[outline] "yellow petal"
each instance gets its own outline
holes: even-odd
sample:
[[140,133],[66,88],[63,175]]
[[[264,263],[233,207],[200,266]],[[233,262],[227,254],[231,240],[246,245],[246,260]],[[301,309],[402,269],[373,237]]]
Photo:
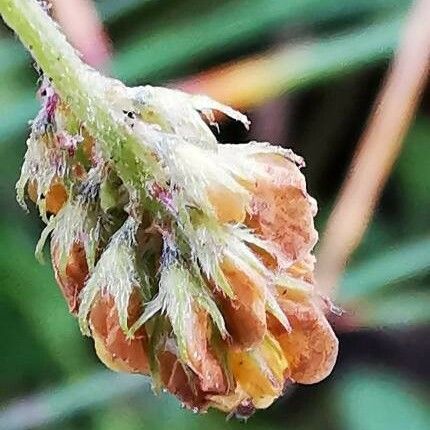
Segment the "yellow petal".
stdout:
[[265,338],[260,347],[250,351],[230,349],[228,353],[228,358],[229,366],[234,377],[237,382],[247,394],[256,408],[267,408],[275,399],[281,395],[288,370],[288,364],[276,339],[269,334]]
[[211,406],[220,410],[224,412],[228,413],[235,410],[243,401],[249,398],[248,395],[238,383],[234,391],[226,395],[213,395],[209,397],[211,402]]

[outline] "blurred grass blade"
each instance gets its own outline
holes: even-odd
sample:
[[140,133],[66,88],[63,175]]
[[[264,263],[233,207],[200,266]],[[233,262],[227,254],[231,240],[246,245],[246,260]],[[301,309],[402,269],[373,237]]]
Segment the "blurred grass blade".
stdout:
[[[175,8],[174,16],[171,9],[164,14],[160,13],[144,25],[142,32],[135,34],[120,51],[113,64],[113,73],[128,82],[134,82],[144,79],[157,79],[157,81],[171,77],[177,67],[191,61],[198,56],[200,60],[235,47],[244,43],[249,45],[269,29],[273,31],[277,26],[307,24],[340,18],[384,8],[405,10],[410,1],[366,0],[358,0],[346,3],[335,0],[292,0],[288,1],[268,0],[237,0],[217,3],[217,6],[202,11],[202,5],[184,1],[184,11],[179,7]],[[197,6],[200,13],[194,13]]]
[[390,250],[384,250],[381,254],[371,258],[355,267],[350,268],[344,276],[341,283],[340,294],[340,301],[345,302],[359,299],[368,295],[376,293],[381,289],[389,285],[415,276],[430,271],[430,238],[426,237],[415,242],[400,246],[396,249]]
[[100,70],[106,67],[111,56],[111,44],[94,4],[92,0],[75,0],[71,2],[68,0],[56,0],[52,2],[52,15],[63,31],[68,40],[80,53],[84,62],[93,67]]
[[365,302],[360,304],[359,313],[359,318],[364,321],[367,328],[371,327],[376,328],[399,327],[428,324],[430,321],[430,293],[424,286],[422,291],[407,291],[403,293],[393,294],[386,294],[374,300]]
[[406,134],[414,120],[427,84],[430,66],[430,0],[417,0],[408,14],[401,32],[399,46],[374,103],[368,122],[357,145],[355,152],[333,209],[328,219],[319,249],[315,275],[322,293],[328,297],[334,297],[340,279],[348,260],[360,243],[378,204],[382,193],[396,161],[400,154]]
[[[233,0],[214,6],[213,2],[199,0],[198,2],[192,0],[177,2],[172,9],[172,2],[155,0],[105,0],[95,3],[101,18],[108,24],[132,14],[148,5],[159,2],[159,7],[153,12],[143,16],[142,29],[133,32],[122,51],[114,70],[120,77],[134,81],[154,76],[169,69],[169,75],[173,72],[172,68],[191,60],[198,54],[203,56],[212,55],[217,51],[225,50],[227,44],[231,47],[250,42],[269,29],[273,31],[276,27],[291,24],[309,24],[398,9],[406,10],[411,0],[357,0],[345,4],[336,0],[291,0],[287,2],[275,0]],[[16,41],[0,40],[0,73],[10,72],[24,65],[27,57]],[[202,13],[202,9],[206,9],[206,13]]]
[[345,74],[355,69],[390,57],[396,47],[399,30],[403,21],[403,15],[368,26],[347,34],[332,35],[328,38],[316,41],[302,42],[296,45],[287,46],[267,54],[244,59],[230,65],[218,67],[193,77],[177,84],[183,90],[196,93],[204,93],[222,102],[238,108],[245,109],[259,105],[268,100],[290,90],[300,89],[330,78]]
[[18,400],[0,409],[0,428],[4,430],[22,430],[31,429],[70,417],[89,408],[96,408],[115,399],[120,399],[126,396],[150,391],[148,380],[142,376],[119,374],[107,370],[98,372],[79,382],[48,390],[43,393],[31,396],[23,400]]
[[101,19],[106,22],[114,21],[123,17],[135,11],[144,5],[154,2],[158,0],[104,0],[98,1],[95,5],[99,12]]

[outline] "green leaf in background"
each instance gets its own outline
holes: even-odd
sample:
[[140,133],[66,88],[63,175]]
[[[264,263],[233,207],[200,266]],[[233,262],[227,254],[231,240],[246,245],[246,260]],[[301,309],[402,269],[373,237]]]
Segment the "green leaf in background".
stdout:
[[[46,266],[42,266],[36,263],[32,251],[33,245],[25,236],[20,225],[15,229],[13,225],[1,223],[0,228],[0,271],[2,275],[2,294],[8,296],[14,303],[21,313],[21,317],[27,324],[29,329],[44,345],[49,354],[66,376],[75,375],[85,372],[91,362],[88,352],[75,320],[69,313],[59,290],[55,284],[52,271]],[[13,321],[9,325],[13,327]]]
[[350,430],[428,430],[430,426],[430,410],[425,397],[419,387],[397,375],[383,371],[372,370],[364,368],[360,368],[347,372],[334,387],[332,399],[338,410],[339,428]]
[[396,168],[395,175],[399,180],[402,195],[404,203],[402,207],[405,213],[407,222],[405,229],[418,233],[428,225],[429,216],[427,211],[420,209],[426,207],[430,207],[430,184],[428,167],[430,158],[430,146],[429,142],[430,128],[430,121],[428,117],[422,116],[417,118],[406,139],[401,157]]
[[100,17],[104,22],[114,21],[134,12],[143,6],[153,3],[160,0],[100,0],[95,2],[95,6],[97,7]]
[[[29,60],[29,56],[22,48],[19,42],[15,40],[5,39],[0,39],[0,76],[15,72],[25,65]],[[15,53],[14,56],[10,54]]]
[[424,237],[408,244],[401,245],[393,249],[388,249],[373,257],[349,269],[344,276],[341,284],[339,300],[344,303],[348,301],[353,301],[378,292],[383,288],[403,280],[409,279],[419,274],[425,273],[430,271],[430,237]]

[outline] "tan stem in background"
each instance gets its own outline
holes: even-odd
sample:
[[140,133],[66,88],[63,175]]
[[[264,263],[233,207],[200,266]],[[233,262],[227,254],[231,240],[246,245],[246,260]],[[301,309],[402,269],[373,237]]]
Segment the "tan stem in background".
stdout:
[[387,179],[398,156],[406,133],[414,117],[430,69],[430,0],[418,0],[413,8],[405,27],[403,37],[384,86],[378,98],[366,129],[359,143],[358,148],[324,233],[318,259],[317,279],[323,293],[332,296],[348,259],[361,241]]
[[102,69],[106,67],[110,57],[111,49],[108,37],[103,28],[103,25],[99,18],[92,0],[51,0],[53,15],[67,37],[68,41],[82,54],[84,62],[98,69]]

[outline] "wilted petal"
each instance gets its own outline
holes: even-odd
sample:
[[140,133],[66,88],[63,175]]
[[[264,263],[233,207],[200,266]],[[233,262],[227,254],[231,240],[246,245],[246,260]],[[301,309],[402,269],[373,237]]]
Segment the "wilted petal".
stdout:
[[98,293],[101,292],[105,295],[113,298],[115,302],[115,307],[118,313],[119,322],[123,331],[127,331],[130,326],[127,326],[130,298],[137,285],[140,285],[140,278],[136,268],[135,255],[135,236],[139,223],[134,218],[129,217],[111,238],[110,242],[99,259],[87,282],[80,297],[81,303],[78,316],[82,331],[88,335],[87,317],[93,303]]
[[270,318],[269,329],[275,336],[280,344],[289,364],[291,372],[291,379],[302,384],[312,384],[320,381],[330,374],[336,361],[338,350],[338,341],[322,310],[311,300],[294,300],[288,297],[288,292],[279,298],[279,304],[289,319],[292,329],[290,333],[286,332],[278,323]]
[[[142,327],[136,332],[133,338],[129,339],[121,328],[114,299],[109,295],[100,296],[95,301],[91,309],[89,317],[91,332],[95,342],[96,351],[100,359],[112,370],[146,374],[149,370],[147,354],[147,336],[144,328]],[[141,301],[139,293],[135,292],[131,295],[128,308],[129,316],[128,324],[132,325],[141,313]]]
[[88,268],[87,261],[83,245],[75,242],[72,246],[70,250],[65,268],[63,268],[60,259],[60,253],[58,247],[51,243],[51,253],[53,268],[56,280],[64,296],[69,307],[70,312],[76,314],[79,307],[79,292],[83,289],[88,273]]
[[222,368],[211,350],[209,343],[210,336],[209,315],[215,325],[218,321],[218,328],[223,335],[222,328],[225,332],[224,322],[220,313],[205,287],[198,283],[188,270],[178,264],[173,264],[161,270],[160,291],[156,300],[161,303],[161,307],[166,313],[169,318],[175,335],[180,358],[191,368],[198,377],[201,390],[206,392],[217,393],[222,393],[226,391],[228,385]]
[[200,388],[198,377],[188,368],[186,372],[186,367],[182,364],[176,355],[169,351],[164,351],[158,354],[158,360],[160,368],[160,374],[163,385],[167,388],[167,390],[179,398],[188,408],[200,410],[204,408],[207,404],[206,396]]
[[202,391],[214,393],[225,393],[228,388],[227,381],[221,366],[213,354],[210,350],[208,340],[209,333],[208,326],[208,317],[207,313],[199,309],[197,309],[188,316],[184,316],[188,321],[187,346],[188,364],[193,371],[198,375]]
[[168,169],[172,186],[177,187],[182,190],[182,198],[187,205],[195,206],[201,208],[204,213],[216,216],[221,223],[230,221],[241,222],[245,216],[245,208],[249,202],[250,194],[236,179],[231,176],[223,161],[217,152],[195,146],[176,137],[168,139],[159,132],[141,126],[142,137],[155,141],[157,154]]
[[57,214],[67,201],[67,192],[63,184],[59,183],[55,183],[51,185],[51,186],[46,196],[46,210],[48,213]]
[[219,291],[218,298],[222,313],[226,322],[227,330],[232,338],[233,342],[244,348],[250,348],[260,343],[265,335],[266,329],[266,313],[264,296],[261,295],[262,288],[257,288],[252,279],[226,259],[221,266],[224,275],[231,287],[234,293],[234,298],[229,298]]
[[302,261],[298,261],[288,268],[288,274],[295,278],[304,280],[308,283],[313,284],[315,283],[314,276],[315,257],[311,254],[308,254]]
[[293,262],[305,258],[313,248],[317,240],[318,236],[314,226],[313,220],[316,210],[315,202],[306,192],[304,178],[296,165],[290,160],[279,155],[266,155],[256,155],[258,162],[265,174],[258,177],[254,183],[250,183],[252,197],[249,209],[249,214],[246,224],[252,228],[264,238],[277,244],[281,249],[286,257]]
[[[58,182],[51,185],[44,199],[45,201],[45,208],[47,213],[57,214],[66,202],[67,200],[67,192],[63,184]],[[38,193],[37,182],[34,180],[28,183],[27,189],[28,195],[31,200],[36,203],[38,199]]]

